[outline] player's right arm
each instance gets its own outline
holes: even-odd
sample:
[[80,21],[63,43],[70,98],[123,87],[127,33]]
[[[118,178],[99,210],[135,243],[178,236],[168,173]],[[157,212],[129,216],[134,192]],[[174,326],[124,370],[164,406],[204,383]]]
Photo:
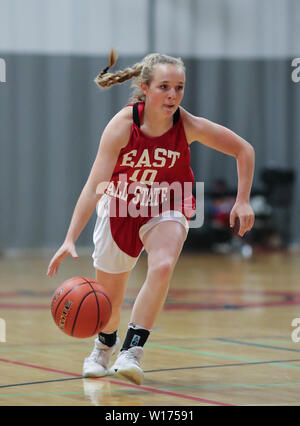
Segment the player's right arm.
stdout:
[[[69,227],[64,242],[52,258],[48,266],[47,275],[51,277],[54,272],[56,274],[60,263],[66,257],[71,254],[73,258],[78,258],[75,246],[76,241],[92,215],[99,200],[104,191],[103,183],[108,183],[110,180],[121,149],[127,145],[129,139],[132,121],[132,107],[126,107],[113,117],[106,127],[101,138],[98,151],[93,165],[86,183],[82,190],[75,207]],[[100,185],[102,190],[101,194],[97,193],[97,189]]]

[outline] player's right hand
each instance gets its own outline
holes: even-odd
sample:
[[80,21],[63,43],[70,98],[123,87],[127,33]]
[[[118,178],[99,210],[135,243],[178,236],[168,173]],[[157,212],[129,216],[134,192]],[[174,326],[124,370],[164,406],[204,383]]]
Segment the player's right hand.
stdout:
[[53,257],[50,262],[48,267],[47,274],[50,278],[53,274],[57,274],[57,273],[59,266],[63,259],[70,255],[75,259],[77,259],[78,255],[75,248],[75,243],[65,242],[58,250]]

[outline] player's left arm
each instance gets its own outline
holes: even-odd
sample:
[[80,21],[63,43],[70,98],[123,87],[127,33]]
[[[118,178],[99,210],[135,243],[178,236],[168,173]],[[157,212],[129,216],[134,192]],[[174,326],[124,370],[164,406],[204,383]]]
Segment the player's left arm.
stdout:
[[230,218],[230,227],[234,226],[236,218],[240,220],[239,235],[243,236],[245,232],[250,231],[254,224],[254,213],[250,205],[250,195],[253,178],[255,161],[255,155],[253,147],[249,143],[229,129],[225,127],[210,121],[201,117],[196,117],[185,111],[182,112],[186,134],[189,143],[197,141],[209,147],[236,158],[237,162],[238,182],[238,188],[236,201],[231,211]]

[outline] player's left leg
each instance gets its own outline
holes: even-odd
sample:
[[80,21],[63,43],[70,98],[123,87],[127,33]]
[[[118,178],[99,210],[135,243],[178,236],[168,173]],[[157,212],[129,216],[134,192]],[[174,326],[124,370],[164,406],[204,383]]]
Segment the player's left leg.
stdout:
[[156,319],[164,304],[168,291],[170,281],[179,256],[186,238],[186,230],[182,224],[174,221],[167,221],[158,224],[152,228],[145,234],[143,242],[145,248],[148,254],[148,269],[146,279],[135,301],[130,320],[129,328],[121,351],[112,369],[113,372],[130,380],[137,384],[141,384],[143,380],[143,372],[140,366],[140,361],[143,354],[143,347],[150,333],[150,331]]

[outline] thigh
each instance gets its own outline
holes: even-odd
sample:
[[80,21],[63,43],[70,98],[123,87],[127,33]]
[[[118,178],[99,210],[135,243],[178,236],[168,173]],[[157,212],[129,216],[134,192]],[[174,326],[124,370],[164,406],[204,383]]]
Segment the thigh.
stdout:
[[160,260],[166,260],[171,263],[176,263],[181,251],[186,238],[186,231],[183,225],[177,222],[173,221],[166,221],[156,225],[147,232],[144,237],[143,240],[144,247],[148,254],[148,262]]
[[[131,236],[132,230],[123,218],[111,218],[110,215],[111,197],[103,195],[97,208],[97,219],[93,235],[94,246],[94,251],[92,255],[94,262],[93,262],[95,269],[105,272],[108,274],[113,274],[116,276],[133,269],[141,252],[142,246],[141,242],[139,240],[140,246],[136,252],[132,253],[126,249],[126,243],[130,248],[130,242],[135,241]],[[122,235],[122,241],[118,240],[118,236]],[[106,274],[103,274],[105,280],[110,278],[106,278]]]

